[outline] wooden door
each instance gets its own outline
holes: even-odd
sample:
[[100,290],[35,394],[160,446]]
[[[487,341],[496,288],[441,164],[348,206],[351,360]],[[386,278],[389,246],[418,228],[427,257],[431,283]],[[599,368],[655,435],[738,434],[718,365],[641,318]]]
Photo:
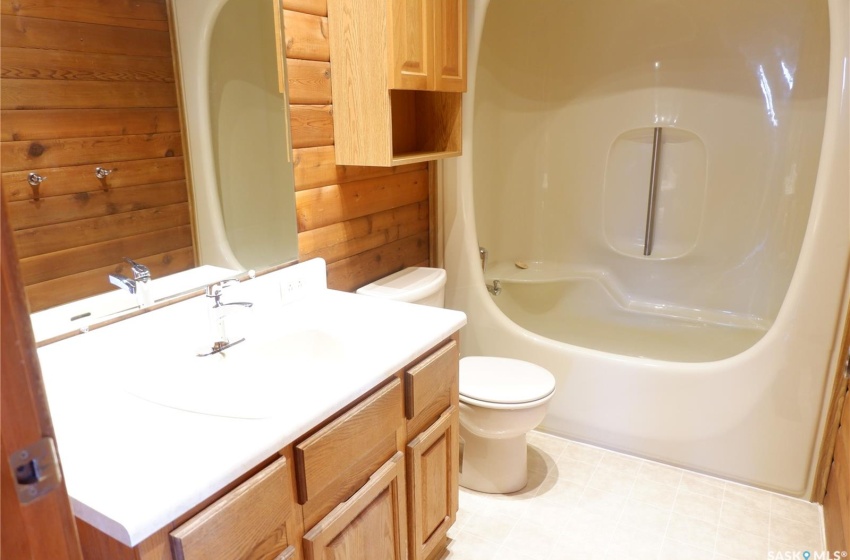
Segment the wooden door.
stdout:
[[458,408],[450,407],[426,430],[408,444],[408,499],[410,511],[410,560],[426,560],[444,541],[448,530],[455,520],[458,507],[458,473],[459,469]]
[[847,545],[850,541],[850,470],[850,414],[850,402],[849,404],[846,391],[843,400],[843,408],[839,427],[837,432],[834,452],[823,502],[825,530],[828,550],[847,550]]
[[0,557],[18,560],[31,559],[82,560],[74,518],[65,486],[61,476],[61,464],[54,465],[59,477],[59,486],[25,505],[18,500],[16,478],[9,461],[11,455],[41,440],[54,440],[53,428],[45,397],[35,345],[4,199],[0,209],[0,293],[0,318],[2,338],[0,358],[0,410],[2,429],[2,455],[0,471],[0,516],[2,520],[2,533],[0,537]]
[[467,88],[466,76],[467,52],[467,31],[466,0],[435,0],[435,6],[435,90],[449,92],[465,92]]
[[434,19],[433,0],[390,0],[387,26],[389,61],[389,89],[429,90],[434,88],[434,62],[433,33]]
[[303,537],[305,557],[311,560],[401,560],[406,558],[407,535],[404,465],[404,455],[398,452],[378,470],[354,496],[334,509]]

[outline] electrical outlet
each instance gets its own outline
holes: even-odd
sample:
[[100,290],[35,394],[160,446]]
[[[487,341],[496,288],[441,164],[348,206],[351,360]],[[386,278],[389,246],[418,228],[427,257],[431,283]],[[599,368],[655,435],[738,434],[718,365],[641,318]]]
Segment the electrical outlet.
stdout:
[[282,303],[287,303],[298,298],[300,293],[304,290],[304,282],[302,278],[298,276],[292,276],[294,277],[284,279],[280,284],[281,296]]

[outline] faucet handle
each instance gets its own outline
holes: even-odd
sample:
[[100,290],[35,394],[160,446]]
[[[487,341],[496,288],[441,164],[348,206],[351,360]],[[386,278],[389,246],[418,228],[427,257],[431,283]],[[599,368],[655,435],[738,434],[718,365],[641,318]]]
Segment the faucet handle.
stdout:
[[206,297],[216,298],[216,303],[218,303],[218,299],[221,296],[224,289],[225,288],[240,282],[238,278],[230,278],[211,284],[206,287]]
[[127,257],[124,257],[124,261],[131,265],[131,269],[133,273],[134,280],[143,282],[147,282],[150,278],[150,271],[148,267],[131,259]]

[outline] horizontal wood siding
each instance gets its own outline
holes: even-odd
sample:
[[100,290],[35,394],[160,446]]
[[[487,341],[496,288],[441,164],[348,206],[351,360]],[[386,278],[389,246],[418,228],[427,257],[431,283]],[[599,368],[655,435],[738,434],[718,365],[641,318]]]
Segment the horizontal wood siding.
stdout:
[[333,109],[331,99],[328,29],[327,6],[325,0],[283,0],[286,40],[297,214],[300,260],[322,256],[328,263],[328,281],[331,288],[352,291],[379,278],[408,266],[425,266],[429,264],[429,173],[427,163],[390,168],[345,166],[336,166],[333,145]]
[[[165,0],[140,0],[136,2],[104,2],[100,0],[0,0],[0,185],[7,201],[30,307],[34,311],[114,289],[107,280],[109,272],[128,273],[122,257],[129,257],[150,266],[154,278],[195,266],[188,194],[167,12]],[[47,178],[35,191],[26,181],[30,171]],[[104,181],[95,177],[96,166],[114,170]],[[309,71],[303,79],[312,81]]]

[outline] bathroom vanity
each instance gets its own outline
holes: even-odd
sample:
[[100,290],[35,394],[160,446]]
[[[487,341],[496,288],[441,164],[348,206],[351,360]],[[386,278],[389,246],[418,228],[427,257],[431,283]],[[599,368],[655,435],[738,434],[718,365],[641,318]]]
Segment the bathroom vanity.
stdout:
[[195,298],[40,348],[39,352],[65,476],[86,557],[118,559],[299,558],[432,559],[442,547],[457,510],[458,436],[458,332],[466,317],[458,312],[368,298],[315,286],[314,276],[324,281],[324,263],[298,265],[236,286],[229,301],[252,299],[256,309],[235,315],[227,334],[246,339],[220,355],[199,358],[184,351],[196,341],[192,334],[206,326],[205,297]]

